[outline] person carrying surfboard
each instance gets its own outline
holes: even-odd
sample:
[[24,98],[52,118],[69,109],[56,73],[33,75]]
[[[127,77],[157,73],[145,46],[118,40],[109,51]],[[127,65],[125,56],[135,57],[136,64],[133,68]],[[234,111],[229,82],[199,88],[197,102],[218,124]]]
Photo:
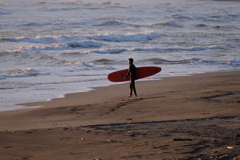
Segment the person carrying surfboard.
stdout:
[[132,92],[133,90],[135,95],[137,98],[137,94],[135,86],[136,74],[136,70],[137,70],[134,64],[133,63],[134,60],[131,58],[128,59],[129,63],[129,69],[127,74],[124,79],[126,79],[129,75],[130,77],[130,93],[129,97],[132,97]]

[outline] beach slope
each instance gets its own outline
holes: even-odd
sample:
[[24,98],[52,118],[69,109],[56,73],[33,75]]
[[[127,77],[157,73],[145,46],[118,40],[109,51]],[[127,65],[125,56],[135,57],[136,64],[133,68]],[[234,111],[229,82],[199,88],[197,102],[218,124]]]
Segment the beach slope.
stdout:
[[97,88],[89,92],[83,93],[69,94],[64,98],[60,98],[47,102],[42,102],[21,104],[27,106],[45,106],[40,108],[2,112],[0,114],[0,160],[32,159],[37,160],[63,160],[70,159],[74,160],[99,159],[103,160],[124,159],[124,160],[147,159],[155,160],[164,159],[240,159],[240,71],[233,72],[224,72],[200,74],[189,76],[164,78],[161,80],[136,82],[136,86],[138,91],[139,97],[135,98],[127,98],[129,90],[129,84],[123,84],[106,87]]

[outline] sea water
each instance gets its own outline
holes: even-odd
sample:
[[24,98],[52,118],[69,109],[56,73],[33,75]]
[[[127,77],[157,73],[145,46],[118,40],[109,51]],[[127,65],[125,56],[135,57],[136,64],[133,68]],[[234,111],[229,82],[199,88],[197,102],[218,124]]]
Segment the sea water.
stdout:
[[136,66],[157,66],[163,68],[160,73],[149,78],[154,78],[174,76],[180,76],[199,73],[240,70],[240,3],[236,1],[184,0],[60,0],[0,0],[0,111],[22,109],[14,104],[30,102],[44,101],[63,96],[68,93],[90,91],[93,87],[106,86],[115,84],[107,80],[107,75],[114,71],[128,68],[128,58],[133,58]]

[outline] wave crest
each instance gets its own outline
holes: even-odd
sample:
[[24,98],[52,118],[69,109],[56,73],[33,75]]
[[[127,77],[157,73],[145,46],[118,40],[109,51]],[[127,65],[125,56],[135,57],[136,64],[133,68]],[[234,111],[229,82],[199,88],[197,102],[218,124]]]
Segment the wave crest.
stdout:
[[153,26],[165,26],[169,27],[182,28],[184,27],[182,24],[172,21],[168,22],[162,22],[150,25]]
[[28,69],[14,69],[7,71],[7,74],[1,76],[8,77],[27,77],[32,76],[36,76],[40,73],[36,70],[31,68],[26,68]]
[[238,59],[234,59],[218,60],[211,60],[196,58],[188,58],[176,60],[170,60],[158,58],[149,58],[151,59],[146,59],[142,61],[145,62],[149,62],[155,64],[165,64],[169,65],[184,64],[193,64],[197,65],[201,64],[208,65],[219,65],[235,67],[239,67],[240,65],[240,60]]
[[5,89],[12,89],[21,88],[25,88],[31,86],[31,84],[29,83],[15,82],[0,82],[0,90]]
[[153,32],[146,32],[142,33],[137,33],[117,34],[107,34],[88,36],[62,36],[42,37],[27,37],[7,38],[2,38],[1,40],[13,42],[19,42],[38,43],[46,44],[53,43],[70,42],[75,41],[94,40],[102,41],[115,42],[126,42],[133,41],[131,42],[147,41],[152,40],[159,37],[159,36],[157,33]]
[[96,26],[117,26],[123,24],[123,22],[116,20],[108,20],[106,21],[105,21],[99,24],[94,25]]

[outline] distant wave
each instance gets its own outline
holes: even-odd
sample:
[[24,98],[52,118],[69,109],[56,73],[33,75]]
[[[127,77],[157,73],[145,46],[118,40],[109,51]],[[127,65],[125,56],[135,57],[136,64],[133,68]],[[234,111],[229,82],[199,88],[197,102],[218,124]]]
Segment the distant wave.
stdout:
[[9,89],[24,88],[28,87],[32,85],[31,83],[16,82],[0,82],[0,90]]
[[195,27],[202,28],[208,27],[208,25],[206,24],[198,24],[196,25],[195,26]]
[[219,30],[239,30],[240,28],[239,26],[234,25],[230,25],[226,24],[220,25],[211,26],[206,24],[198,24],[196,25],[195,26],[195,27],[200,28],[211,28]]
[[[61,5],[56,5],[53,7],[46,6],[40,9],[40,10],[45,11],[53,12],[62,11],[60,12],[64,11],[79,10],[84,9],[88,9],[93,10],[91,9],[98,10],[105,10],[107,8],[128,8],[124,6],[119,5],[121,4],[119,3],[113,3],[109,1],[108,1],[101,3],[88,2],[78,1],[68,2],[70,1],[66,2],[62,2],[58,3]],[[43,5],[46,3],[42,3],[39,5]],[[64,7],[61,6],[63,5]]]
[[213,15],[208,18],[221,19],[226,19],[239,18],[240,16],[240,14],[227,14],[223,15]]
[[170,47],[158,48],[135,48],[132,50],[137,51],[202,51],[212,49],[220,49],[220,47],[213,45],[209,45],[211,46],[198,46],[182,47],[178,46],[174,47]]
[[151,58],[149,59],[144,60],[142,61],[151,62],[155,64],[187,64],[192,62],[193,61],[197,61],[201,59],[191,58],[179,60],[169,60],[158,58]]
[[146,33],[141,33],[133,34],[135,33],[123,34],[107,34],[105,35],[91,36],[87,38],[91,39],[104,41],[115,42],[126,42],[133,41],[131,42],[147,41],[152,40],[159,37],[159,35],[157,33],[153,32],[148,32]]
[[71,41],[93,40],[103,41],[116,42],[123,42],[134,41],[132,42],[147,41],[152,40],[159,37],[159,36],[157,33],[153,32],[145,32],[143,33],[135,33],[117,34],[106,34],[91,36],[64,36],[46,37],[26,37],[8,38],[2,38],[1,40],[13,42],[19,42],[38,43],[44,43],[42,44],[55,43]]
[[155,26],[163,26],[172,27],[181,28],[185,27],[181,24],[177,22],[171,21],[167,22],[161,22],[150,25],[154,27]]
[[209,15],[205,21],[210,22],[220,22],[224,24],[228,22],[240,21],[239,20],[240,14],[232,14],[227,13],[223,14],[219,14]]
[[[154,48],[150,47],[146,48],[105,48],[88,50],[83,53],[90,53],[109,54],[117,54],[128,51],[131,52],[168,52],[187,51],[202,51],[216,49],[222,49],[218,46],[214,45],[209,45],[211,46],[192,46],[188,47],[176,46],[170,47]],[[22,53],[29,51],[42,51],[66,50],[72,50],[79,47],[82,48],[100,48],[101,46],[102,45],[97,42],[93,41],[85,41],[81,42],[76,42],[60,43],[44,45],[27,47],[23,47],[16,49],[10,52],[17,52]],[[7,52],[2,52],[2,54],[0,54],[0,56],[4,56],[11,51],[5,51]]]
[[116,61],[109,59],[97,59],[99,60],[95,60],[94,63],[98,64],[102,64],[106,65],[107,63],[107,65],[111,64],[115,64],[116,62]]
[[235,30],[233,29],[239,30],[240,28],[239,26],[231,25],[218,25],[216,26],[212,26],[212,28],[217,29],[230,30]]
[[2,40],[13,42],[20,42],[37,43],[47,44],[52,43],[56,43],[68,41],[79,41],[84,40],[87,38],[83,36],[61,36],[45,37],[40,37],[36,36],[38,37],[25,37],[9,38],[2,38]]
[[85,40],[87,41],[75,42],[71,42],[67,43],[68,46],[74,48],[80,47],[83,48],[100,47],[101,47],[101,44],[95,41],[89,41]]
[[171,17],[178,19],[182,19],[193,20],[204,20],[207,18],[205,16],[197,15],[187,15],[179,14],[175,14]]
[[116,26],[124,24],[123,22],[116,20],[107,20],[98,24],[93,25],[95,26]]
[[117,54],[122,52],[127,51],[127,49],[123,49],[119,48],[120,49],[117,48],[113,49],[115,48],[111,49],[104,49],[92,51],[95,53],[106,54]]
[[24,69],[20,69],[16,68],[18,69],[14,69],[6,71],[6,73],[0,76],[7,78],[5,77],[27,77],[32,76],[36,76],[40,73],[36,70],[31,68]]
[[[69,42],[65,43],[61,44],[63,43],[58,43],[50,44],[46,46],[36,46],[30,47],[30,50],[38,51],[45,50],[69,50],[75,48],[92,48],[92,47],[96,48],[101,47],[101,44],[95,41],[82,41],[80,42]],[[28,50],[27,47],[26,50]]]
[[[5,52],[1,55],[0,53],[0,63],[4,62],[9,60],[17,62],[18,61],[22,63],[27,63],[32,66],[36,65],[49,66],[85,66],[83,67],[89,66],[89,64],[81,61],[64,59],[64,57],[55,57],[53,53],[48,55],[43,53],[37,52],[24,52],[16,51],[14,52]],[[30,77],[42,75],[49,75],[49,73],[44,71],[40,71],[32,68],[26,68],[24,69],[20,68],[16,68],[14,69],[8,70],[4,72],[0,72],[0,79],[20,77]]]
[[186,20],[195,20],[210,21],[220,21],[224,20],[224,21],[228,20],[230,21],[236,18],[239,18],[240,16],[240,14],[231,14],[227,13],[223,14],[218,14],[214,15],[204,16],[200,14],[199,15],[197,14],[193,15],[185,14],[175,14],[171,16],[177,20],[185,19]]
[[239,67],[240,65],[240,59],[235,59],[219,60],[211,60],[196,58],[189,58],[177,60],[170,60],[158,58],[152,58],[148,59],[142,60],[144,62],[150,62],[154,64],[166,64],[170,65],[183,64],[194,64],[211,65],[225,65],[233,67]]
[[240,65],[240,59],[229,59],[229,61],[228,59],[226,63],[230,66],[237,67],[239,67]]
[[0,8],[0,15],[9,15],[10,13],[10,11]]
[[173,51],[201,51],[213,49],[220,49],[220,47],[219,46],[211,45],[209,46],[199,46],[183,47],[177,46],[179,47],[171,47],[155,48],[133,48],[129,49],[123,48],[115,48],[99,49],[88,51],[88,53],[92,53],[109,54],[116,54],[121,53],[126,51],[130,51],[130,52],[134,51],[145,52],[156,52]]

